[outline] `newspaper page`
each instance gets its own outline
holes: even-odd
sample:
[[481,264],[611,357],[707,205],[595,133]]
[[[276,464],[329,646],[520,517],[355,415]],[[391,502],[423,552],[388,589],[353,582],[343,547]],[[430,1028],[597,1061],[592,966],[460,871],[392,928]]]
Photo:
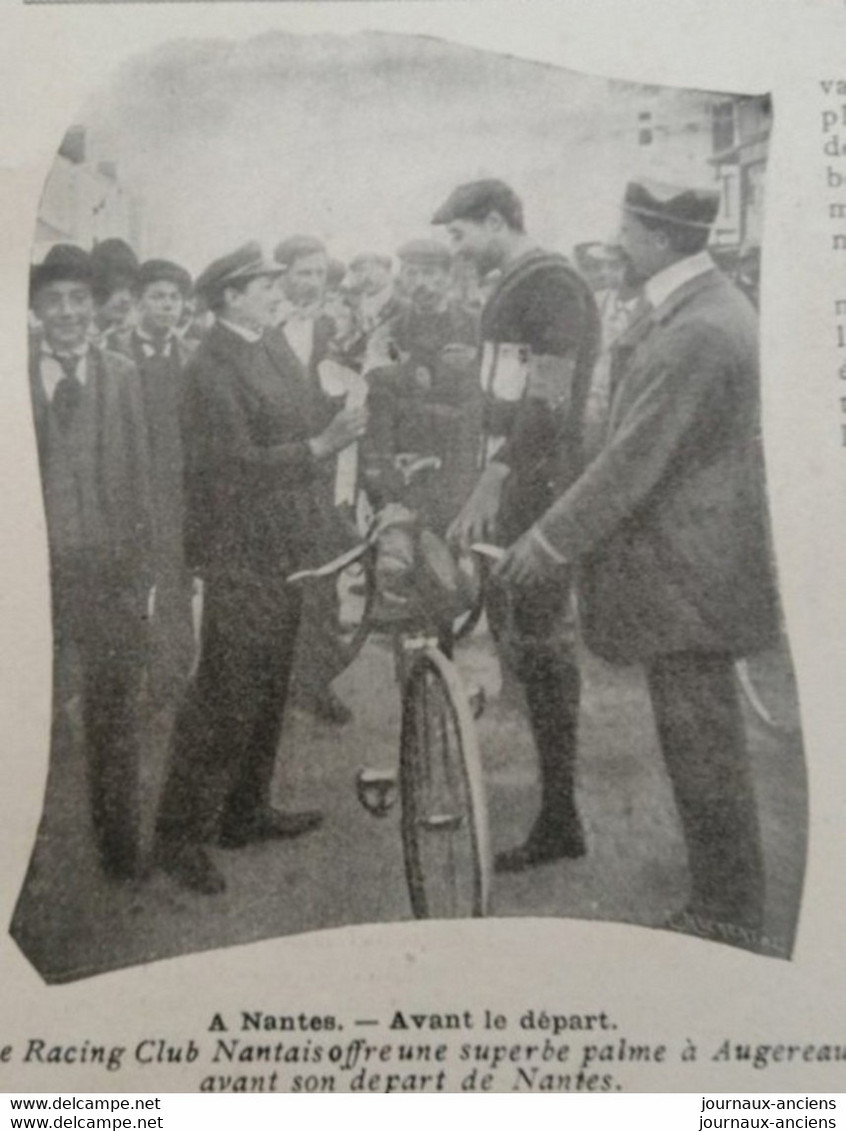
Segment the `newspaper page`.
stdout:
[[615,1091],[842,1092],[846,1078],[843,957],[844,762],[843,454],[846,443],[846,76],[842,60],[846,7],[838,0],[723,0],[229,3],[5,2],[2,44],[2,649],[3,726],[0,1082],[6,1092],[603,1093]]

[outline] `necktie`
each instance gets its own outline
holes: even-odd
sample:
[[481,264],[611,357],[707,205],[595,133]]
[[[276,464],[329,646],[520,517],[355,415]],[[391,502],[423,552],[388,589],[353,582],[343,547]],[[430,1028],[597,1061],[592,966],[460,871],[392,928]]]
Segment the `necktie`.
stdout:
[[649,332],[653,324],[654,308],[645,295],[641,294],[630,315],[627,327],[611,345],[610,394],[612,399],[638,345]]
[[54,392],[52,404],[60,428],[64,433],[68,430],[81,400],[82,392],[82,387],[77,374],[80,357],[76,355],[55,355],[57,360],[63,371],[63,375],[57,384]]

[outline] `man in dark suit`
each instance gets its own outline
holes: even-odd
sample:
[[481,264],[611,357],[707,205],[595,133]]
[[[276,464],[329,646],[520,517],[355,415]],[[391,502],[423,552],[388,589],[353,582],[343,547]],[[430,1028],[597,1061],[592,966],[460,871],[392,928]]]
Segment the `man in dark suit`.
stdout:
[[[563,256],[540,249],[525,230],[522,203],[511,187],[495,179],[460,185],[437,212],[432,223],[445,225],[458,255],[474,260],[482,277],[495,270],[501,273],[481,315],[482,383],[486,396],[487,461],[484,471],[451,528],[451,537],[462,544],[495,540],[508,547],[544,512],[558,491],[571,484],[581,468],[581,424],[597,348],[599,322],[591,290]],[[488,618],[509,664],[522,685],[540,766],[541,808],[525,842],[498,854],[494,863],[498,871],[518,871],[561,858],[578,858],[587,851],[575,797],[575,772],[581,676],[575,659],[569,578],[562,572],[547,585],[519,594],[513,603],[501,587],[489,587]]]
[[223,890],[226,882],[203,846],[214,840],[223,847],[238,848],[252,841],[299,836],[320,824],[319,812],[280,812],[270,805],[270,792],[300,614],[300,595],[285,579],[310,557],[315,513],[313,486],[320,463],[356,439],[367,423],[364,411],[340,411],[317,435],[310,426],[308,389],[300,371],[281,366],[268,345],[265,332],[277,322],[282,298],[277,282],[283,268],[263,261],[259,244],[249,244],[210,265],[195,284],[217,320],[185,370],[183,409],[186,497],[186,550],[189,566],[204,579],[204,605],[201,652],[198,668],[176,721],[169,772],[162,796],[157,826],[157,861],[182,885],[208,895]]
[[141,391],[134,366],[124,357],[102,350],[91,343],[94,275],[90,258],[81,248],[58,244],[31,273],[30,300],[43,332],[31,342],[30,380],[50,551],[55,673],[54,747],[62,713],[62,673],[68,670],[68,657],[75,653],[79,674],[93,825],[102,867],[112,879],[129,880],[139,873],[139,698],[146,658],[146,623],[150,599],[152,543],[148,451]]
[[772,644],[778,625],[777,598],[771,559],[759,429],[757,320],[750,304],[714,266],[705,248],[718,208],[718,193],[635,181],[626,191],[620,236],[629,282],[643,284],[644,307],[615,345],[609,425],[605,447],[587,469],[510,550],[500,569],[502,579],[520,589],[534,589],[574,563],[581,563],[583,626],[588,645],[611,663],[644,663],[663,757],[671,779],[686,842],[692,885],[691,901],[681,922],[712,936],[753,942],[762,927],[764,883],[757,813],[733,666],[734,660]]
[[184,268],[167,260],[153,259],[141,264],[136,277],[137,326],[108,336],[109,348],[126,356],[135,366],[139,375],[150,449],[152,495],[155,532],[155,601],[151,626],[150,691],[157,706],[178,702],[193,663],[195,650],[192,611],[192,577],[185,564],[184,550],[183,455],[179,416],[181,375],[192,353],[175,332],[192,285],[190,276]]

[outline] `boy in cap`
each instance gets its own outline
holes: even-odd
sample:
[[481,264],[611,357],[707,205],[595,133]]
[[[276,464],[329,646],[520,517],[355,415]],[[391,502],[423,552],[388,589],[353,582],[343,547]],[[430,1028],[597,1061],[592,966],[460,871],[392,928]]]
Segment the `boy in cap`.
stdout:
[[587,644],[608,662],[644,664],[661,748],[673,788],[686,844],[692,891],[688,907],[669,923],[711,937],[754,945],[763,926],[764,882],[757,811],[733,661],[774,643],[778,626],[777,598],[771,558],[760,442],[757,321],[752,306],[715,267],[705,248],[720,204],[717,192],[634,180],[626,189],[619,237],[627,285],[643,287],[643,310],[614,346],[610,419],[604,448],[586,470],[510,548],[499,569],[504,582],[535,591],[569,565],[581,563],[583,627]]
[[[525,232],[522,203],[511,187],[498,180],[482,180],[457,187],[435,215],[432,223],[446,227],[456,253],[474,260],[481,276],[496,270],[502,272],[481,314],[482,381],[486,396],[486,429],[499,445],[450,530],[451,538],[463,544],[494,540],[509,547],[580,472],[582,417],[598,342],[598,315],[588,287],[562,256],[541,250]],[[503,590],[492,589],[488,607],[491,624],[525,692],[526,703],[540,765],[541,808],[525,843],[496,856],[499,871],[515,871],[556,859],[584,855],[585,843],[575,800],[575,765],[581,676],[573,652],[569,571],[562,567],[535,590],[517,591],[513,604]]]
[[184,555],[183,451],[179,418],[181,397],[181,374],[192,353],[177,334],[185,302],[193,286],[187,270],[165,259],[151,259],[142,264],[137,272],[134,291],[138,317],[136,327],[108,335],[109,347],[131,359],[139,374],[150,448],[152,497],[155,526],[155,606],[151,626],[150,688],[154,702],[162,706],[178,701],[192,665],[195,650],[192,611],[192,578],[186,567]]
[[271,806],[270,793],[300,615],[300,595],[286,580],[311,554],[316,513],[313,486],[320,464],[362,434],[367,420],[363,410],[341,411],[316,435],[309,421],[308,390],[299,372],[283,366],[269,345],[267,331],[277,323],[283,299],[277,283],[282,266],[263,260],[259,244],[250,243],[208,265],[195,286],[215,315],[215,322],[185,370],[182,412],[186,494],[186,549],[188,566],[204,580],[203,630],[199,663],[175,723],[169,770],[157,821],[157,860],[184,887],[207,894],[223,891],[226,882],[205,848],[211,842],[233,849],[258,841],[303,835],[321,822],[320,812],[281,812]]
[[[139,698],[146,658],[146,622],[152,578],[150,563],[152,545],[147,438],[137,374],[129,360],[96,347],[89,339],[94,312],[92,262],[82,248],[57,244],[31,273],[30,302],[43,331],[32,343],[29,372],[50,551],[54,638],[54,663],[57,676],[66,668],[65,657],[75,648],[81,676],[81,697],[93,825],[103,870],[112,878],[125,881],[139,872]],[[54,744],[61,706],[54,702]],[[61,696],[61,680],[57,678],[56,695]]]

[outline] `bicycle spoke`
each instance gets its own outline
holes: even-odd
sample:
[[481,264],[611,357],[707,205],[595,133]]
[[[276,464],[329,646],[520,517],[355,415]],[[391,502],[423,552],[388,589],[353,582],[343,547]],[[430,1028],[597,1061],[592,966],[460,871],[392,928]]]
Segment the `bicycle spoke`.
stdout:
[[482,914],[486,884],[480,877],[481,851],[487,851],[487,840],[478,838],[477,818],[483,821],[485,816],[476,812],[479,799],[473,797],[468,781],[466,759],[469,750],[478,776],[478,755],[472,730],[473,725],[454,667],[439,651],[432,650],[415,659],[405,688],[403,743],[401,751],[401,784],[403,800],[403,840],[413,909],[418,917],[453,917]]

